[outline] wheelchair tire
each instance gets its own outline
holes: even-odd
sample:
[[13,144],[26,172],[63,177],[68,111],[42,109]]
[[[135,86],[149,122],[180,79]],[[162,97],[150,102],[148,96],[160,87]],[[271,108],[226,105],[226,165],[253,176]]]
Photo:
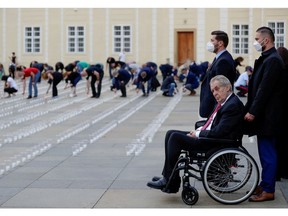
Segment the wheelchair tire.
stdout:
[[203,170],[203,184],[206,191],[210,197],[219,202],[223,204],[237,204],[242,202],[248,199],[256,188],[258,184],[259,180],[259,170],[257,164],[253,158],[249,154],[238,148],[228,148],[220,150],[215,153],[206,161],[205,166]]
[[193,205],[198,202],[199,196],[198,192],[194,187],[190,186],[188,187],[184,187],[182,191],[182,199],[185,204],[189,205]]

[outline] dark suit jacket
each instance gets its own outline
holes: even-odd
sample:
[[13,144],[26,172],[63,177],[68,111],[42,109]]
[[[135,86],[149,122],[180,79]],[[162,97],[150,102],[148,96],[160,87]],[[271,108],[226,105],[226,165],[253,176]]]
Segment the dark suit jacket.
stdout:
[[200,100],[200,106],[199,113],[201,117],[207,118],[212,111],[216,103],[216,102],[212,93],[211,94],[210,85],[210,81],[214,76],[219,75],[223,75],[227,77],[230,81],[232,85],[233,86],[236,74],[234,63],[234,61],[231,55],[227,50],[220,55],[216,61],[212,63],[212,64],[206,73],[201,85]]
[[281,122],[283,118],[283,100],[288,96],[283,94],[287,84],[287,79],[285,82],[284,64],[281,58],[274,47],[269,50],[263,52],[261,57],[255,61],[253,73],[249,81],[248,92],[248,97],[247,102],[245,106],[245,112],[248,112],[255,116],[255,121],[251,123],[246,122],[246,128],[248,128],[247,134],[252,135],[273,136],[277,135],[281,128]]
[[231,139],[235,140],[237,138],[241,138],[242,136],[242,125],[244,114],[244,106],[243,104],[237,96],[233,93],[232,94],[228,99],[224,105],[219,109],[214,119],[210,130],[204,130],[200,132],[199,137],[216,138],[227,139]]
[[116,80],[120,81],[124,81],[125,83],[129,82],[129,81],[131,78],[131,74],[125,69],[119,69],[118,71],[119,75],[117,76]]

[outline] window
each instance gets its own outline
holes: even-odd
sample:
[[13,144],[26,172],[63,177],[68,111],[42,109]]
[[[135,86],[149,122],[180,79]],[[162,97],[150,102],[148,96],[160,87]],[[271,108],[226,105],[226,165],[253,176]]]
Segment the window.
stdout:
[[69,26],[68,29],[68,52],[71,53],[84,53],[85,51],[85,30],[83,26]]
[[131,26],[114,26],[113,31],[113,48],[114,52],[118,53],[124,50],[124,52],[129,53],[131,52]]
[[232,52],[235,54],[248,54],[248,42],[249,30],[249,26],[247,25],[233,25],[232,34]]
[[269,27],[273,30],[275,37],[275,47],[277,48],[281,46],[285,46],[285,34],[284,36],[285,31],[285,27],[284,22],[268,22],[268,27]]
[[40,41],[41,43],[40,38],[41,34],[40,27],[25,27],[24,45],[25,47],[24,49],[26,53],[40,53],[41,50]]

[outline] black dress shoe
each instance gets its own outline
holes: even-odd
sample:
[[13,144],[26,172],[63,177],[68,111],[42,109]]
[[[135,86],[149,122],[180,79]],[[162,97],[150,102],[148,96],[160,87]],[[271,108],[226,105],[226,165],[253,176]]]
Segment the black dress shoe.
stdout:
[[28,96],[27,99],[31,99],[32,97],[33,96]]
[[155,176],[152,178],[152,181],[157,181],[163,177]]
[[163,177],[156,181],[149,181],[147,184],[147,186],[155,189],[160,189],[160,190],[164,188],[166,186],[167,182],[167,180]]

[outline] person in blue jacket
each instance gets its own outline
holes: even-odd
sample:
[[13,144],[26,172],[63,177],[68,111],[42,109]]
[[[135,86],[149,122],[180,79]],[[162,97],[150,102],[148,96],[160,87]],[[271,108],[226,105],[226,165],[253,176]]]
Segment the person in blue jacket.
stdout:
[[150,82],[150,90],[155,92],[156,90],[157,92],[157,88],[161,86],[161,85],[158,79],[157,80],[158,70],[158,65],[154,62],[148,62],[144,65],[149,68],[151,68],[149,69],[153,71],[153,75]]
[[190,91],[190,94],[188,95],[192,96],[196,94],[195,88],[196,90],[199,86],[199,79],[194,72],[190,70],[190,71],[184,73],[186,73],[185,77],[186,75],[186,81],[184,85],[183,86],[183,92],[187,92],[185,91],[188,90]]
[[[143,95],[144,96],[149,96],[149,95],[151,88],[151,84],[152,78],[154,75],[154,71],[153,71],[148,67],[143,67],[138,76],[137,82],[137,86],[136,90],[138,94],[139,89],[142,89]],[[145,85],[147,82],[147,88],[146,90]]]
[[177,88],[177,83],[175,81],[175,77],[172,73],[172,75],[166,77],[161,86],[161,90],[163,91],[163,94],[161,95],[169,97],[173,97],[174,95],[175,88]]
[[125,69],[118,69],[114,70],[112,74],[115,79],[115,85],[113,91],[115,92],[120,89],[120,90],[122,94],[120,97],[127,97],[126,88],[127,83],[130,81],[131,77],[131,75],[129,71]]
[[[97,64],[89,66],[89,67],[84,69],[83,72],[84,73],[86,73],[87,77],[86,77],[88,84],[89,82],[89,77],[91,77],[90,86],[91,86],[92,94],[91,98],[99,98],[101,94],[102,84],[102,80],[104,75],[103,66],[102,64],[98,63]],[[97,90],[96,92],[95,82],[97,85]],[[87,89],[89,89],[89,83],[87,86]]]

